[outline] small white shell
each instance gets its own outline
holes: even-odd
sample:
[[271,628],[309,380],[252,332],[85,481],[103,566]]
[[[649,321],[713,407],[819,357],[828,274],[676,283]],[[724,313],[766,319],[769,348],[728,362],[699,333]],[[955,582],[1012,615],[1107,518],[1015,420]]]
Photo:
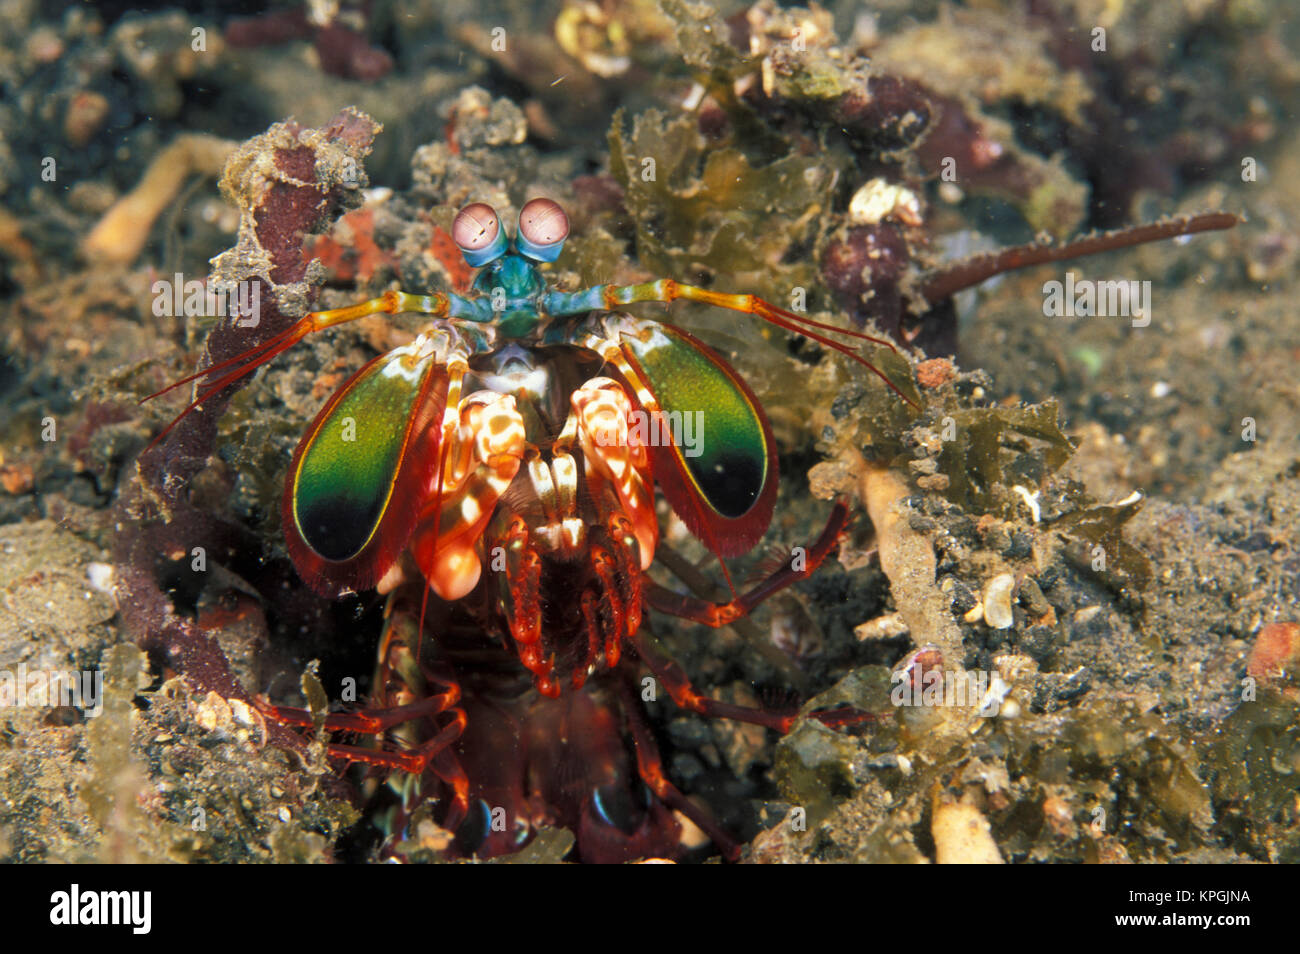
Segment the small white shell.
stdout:
[[923,223],[920,201],[915,193],[903,186],[892,184],[880,177],[869,181],[857,191],[850,201],[849,220],[852,225],[875,225],[888,218],[910,226],[919,226]]
[[112,595],[113,587],[114,567],[108,564],[97,562],[87,564],[87,577],[93,589],[99,592]]
[[1012,612],[1011,595],[1016,582],[1013,574],[1005,573],[994,577],[985,584],[982,597],[984,609],[984,620],[991,627],[997,629],[1008,629],[1015,623]]

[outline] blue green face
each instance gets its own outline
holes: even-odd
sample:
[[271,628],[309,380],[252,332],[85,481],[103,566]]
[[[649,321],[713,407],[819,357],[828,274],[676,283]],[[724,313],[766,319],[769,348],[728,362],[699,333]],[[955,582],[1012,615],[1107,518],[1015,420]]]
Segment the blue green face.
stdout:
[[473,288],[481,293],[490,301],[498,331],[506,338],[520,338],[531,334],[541,320],[538,299],[545,289],[545,283],[536,265],[518,254],[507,254],[483,267],[474,281]]

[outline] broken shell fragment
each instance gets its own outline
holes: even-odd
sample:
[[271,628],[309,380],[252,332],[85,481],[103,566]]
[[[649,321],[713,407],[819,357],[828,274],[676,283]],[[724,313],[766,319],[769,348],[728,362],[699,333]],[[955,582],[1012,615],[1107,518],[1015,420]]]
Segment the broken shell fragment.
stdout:
[[1012,611],[1011,595],[1015,585],[1015,579],[1012,574],[1004,573],[994,577],[987,582],[984,588],[982,598],[985,622],[991,627],[997,629],[1008,629],[1015,623]]
[[941,804],[934,808],[931,830],[936,850],[936,862],[940,864],[1000,864],[1004,863],[990,829],[988,821],[976,807],[962,803]]

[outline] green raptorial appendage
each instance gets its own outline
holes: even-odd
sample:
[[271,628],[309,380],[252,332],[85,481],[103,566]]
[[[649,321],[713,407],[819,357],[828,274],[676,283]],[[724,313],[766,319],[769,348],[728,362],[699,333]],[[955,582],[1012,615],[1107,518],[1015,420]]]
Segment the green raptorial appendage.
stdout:
[[299,533],[308,545],[326,560],[341,561],[355,557],[373,536],[391,499],[394,482],[407,442],[409,423],[430,363],[427,359],[412,367],[408,349],[398,349],[362,370],[318,422],[300,459],[294,478],[293,516]]
[[729,519],[743,516],[757,500],[765,484],[769,465],[761,417],[730,372],[670,327],[659,326],[646,342],[627,335],[623,340],[638,361],[671,426],[670,431],[691,436],[694,427],[695,446],[678,441],[686,470],[712,509]]

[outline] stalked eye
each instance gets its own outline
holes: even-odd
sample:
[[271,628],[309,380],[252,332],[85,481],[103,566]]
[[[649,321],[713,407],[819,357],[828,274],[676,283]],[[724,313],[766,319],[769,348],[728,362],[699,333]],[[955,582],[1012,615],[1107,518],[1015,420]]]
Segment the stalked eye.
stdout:
[[468,264],[475,268],[488,263],[499,257],[506,251],[508,243],[498,215],[491,207],[483,203],[474,203],[463,208],[457,215],[453,223],[452,236]]
[[535,198],[526,203],[520,211],[516,245],[520,253],[536,261],[553,262],[558,257],[569,234],[569,220],[562,207],[551,199]]

